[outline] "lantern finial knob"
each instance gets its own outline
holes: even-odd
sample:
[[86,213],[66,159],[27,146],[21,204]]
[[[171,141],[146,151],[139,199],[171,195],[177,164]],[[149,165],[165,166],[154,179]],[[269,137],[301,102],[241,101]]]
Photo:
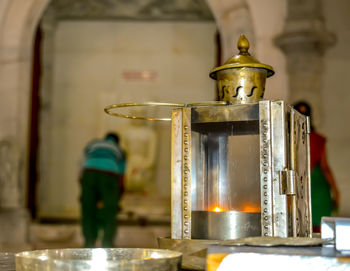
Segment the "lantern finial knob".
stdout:
[[248,50],[250,46],[248,39],[242,34],[242,36],[241,34],[237,43],[237,46],[239,50],[239,54],[242,55],[251,55],[248,52]]
[[239,50],[239,54],[235,55],[230,58],[221,66],[214,68],[210,73],[210,77],[217,80],[218,92],[218,97],[220,101],[224,101],[232,103],[248,103],[257,102],[263,98],[266,78],[271,76],[275,73],[271,66],[261,63],[248,52],[250,45],[248,40],[245,35],[240,35],[237,44]]

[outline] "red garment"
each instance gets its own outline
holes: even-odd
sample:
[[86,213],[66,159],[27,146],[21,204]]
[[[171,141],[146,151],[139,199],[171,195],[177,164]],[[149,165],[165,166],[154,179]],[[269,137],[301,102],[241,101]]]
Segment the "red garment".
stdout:
[[325,150],[326,138],[314,131],[313,130],[310,134],[310,146],[311,166],[311,170],[318,164],[322,161],[321,160],[323,154]]

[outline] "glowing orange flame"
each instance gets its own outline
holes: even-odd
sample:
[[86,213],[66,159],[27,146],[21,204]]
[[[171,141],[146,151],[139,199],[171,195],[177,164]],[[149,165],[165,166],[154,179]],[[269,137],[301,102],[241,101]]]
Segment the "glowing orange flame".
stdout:
[[[261,212],[261,208],[262,207],[249,204],[244,204],[241,208],[236,210],[237,211],[241,212],[256,213]],[[217,205],[215,205],[209,209],[209,211],[218,213],[223,212],[229,211],[228,210]],[[233,211],[236,209],[231,209],[231,211]]]
[[216,206],[211,210],[214,212],[224,212],[224,210],[218,206]]

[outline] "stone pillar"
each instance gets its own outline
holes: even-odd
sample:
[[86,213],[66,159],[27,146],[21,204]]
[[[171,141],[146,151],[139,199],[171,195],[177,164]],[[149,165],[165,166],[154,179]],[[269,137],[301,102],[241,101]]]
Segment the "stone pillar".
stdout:
[[52,138],[51,134],[52,130],[52,110],[53,76],[54,54],[54,37],[57,27],[56,13],[52,5],[49,5],[43,16],[40,24],[42,32],[42,70],[40,86],[40,107],[39,111],[40,117],[39,135],[40,139],[39,146],[39,162],[40,182],[37,188],[39,197],[37,198],[38,214],[40,217],[41,211],[40,207],[45,206],[45,202],[47,199],[44,195],[49,188],[48,185],[50,177],[50,159],[52,152]]
[[31,82],[32,54],[33,37],[37,23],[40,18],[42,12],[49,0],[2,0],[0,4],[0,106],[1,110],[0,119],[0,228],[0,245],[21,247],[27,242],[28,232],[28,215],[25,206],[26,178],[28,161],[28,129]]
[[249,8],[245,0],[207,0],[208,3],[212,11],[220,33],[222,54],[221,55],[221,59],[222,63],[229,59],[233,55],[237,54],[237,48],[236,44],[240,34],[244,34],[250,42],[251,47],[250,52],[254,52],[255,39],[254,30],[253,24]]
[[290,91],[289,96],[291,104],[292,103],[302,100],[311,104],[313,111],[313,124],[319,128],[322,116],[321,91],[323,68],[323,56],[326,49],[335,43],[335,39],[334,35],[326,30],[324,19],[322,15],[322,4],[320,0],[288,0],[288,13],[283,32],[275,38],[275,42],[283,51],[287,58],[287,68],[289,75],[289,87]]

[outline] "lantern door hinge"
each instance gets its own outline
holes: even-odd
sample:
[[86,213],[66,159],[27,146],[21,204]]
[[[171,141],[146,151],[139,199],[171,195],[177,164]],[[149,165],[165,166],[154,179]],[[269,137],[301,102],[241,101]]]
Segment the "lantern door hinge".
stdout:
[[292,195],[296,195],[296,172],[293,170],[287,169],[285,169],[279,172],[280,182],[280,194]]

